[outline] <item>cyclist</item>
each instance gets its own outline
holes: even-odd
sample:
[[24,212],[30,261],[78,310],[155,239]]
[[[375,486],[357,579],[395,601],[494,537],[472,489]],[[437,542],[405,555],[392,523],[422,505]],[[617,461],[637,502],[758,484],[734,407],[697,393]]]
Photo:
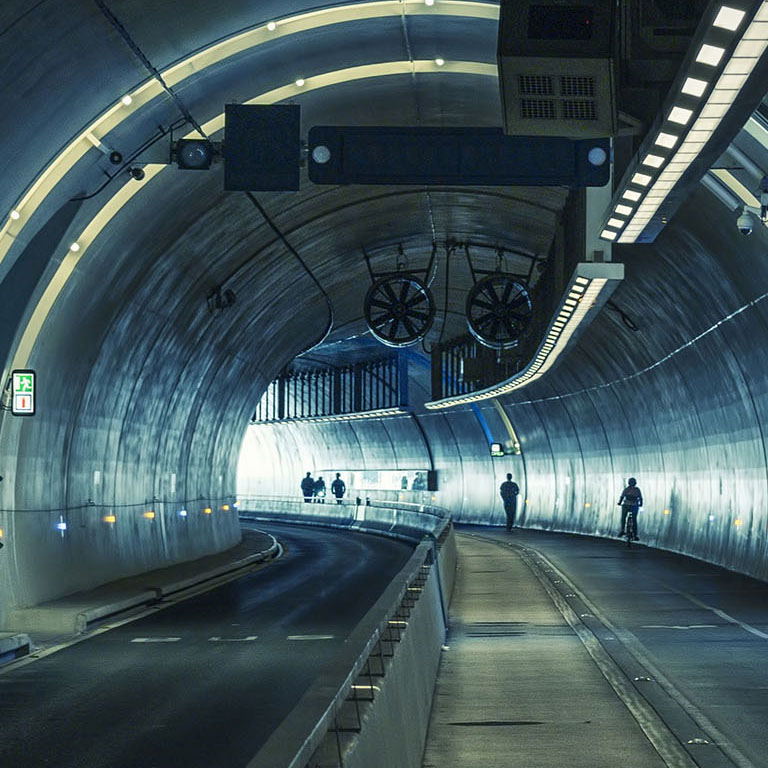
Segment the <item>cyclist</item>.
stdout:
[[628,531],[634,540],[638,540],[637,531],[637,517],[639,509],[643,504],[642,494],[634,477],[629,477],[627,487],[623,490],[618,503],[622,508],[622,515],[620,537],[625,535],[626,520],[629,513],[632,512],[632,530]]

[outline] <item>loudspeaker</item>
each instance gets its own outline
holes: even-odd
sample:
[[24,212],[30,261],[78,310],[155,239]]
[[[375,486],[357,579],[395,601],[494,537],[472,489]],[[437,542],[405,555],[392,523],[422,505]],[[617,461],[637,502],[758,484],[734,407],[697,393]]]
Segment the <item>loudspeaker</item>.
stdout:
[[299,191],[300,171],[300,107],[296,105],[251,105],[229,104],[225,106],[224,171],[224,189],[228,191]]
[[437,470],[427,470],[427,491],[438,491],[438,474]]

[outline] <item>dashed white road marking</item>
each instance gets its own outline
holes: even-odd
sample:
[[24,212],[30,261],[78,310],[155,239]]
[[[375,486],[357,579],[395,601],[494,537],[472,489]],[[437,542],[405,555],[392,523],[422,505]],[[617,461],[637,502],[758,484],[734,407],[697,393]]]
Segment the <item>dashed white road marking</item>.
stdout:
[[250,636],[239,638],[226,638],[217,636],[209,637],[209,642],[249,642],[257,640],[257,636]]
[[315,640],[329,640],[334,639],[334,635],[290,635],[285,639],[294,641]]
[[717,625],[705,624],[698,624],[696,625],[642,625],[642,628],[651,628],[666,629],[685,630],[709,628],[717,628]]
[[181,637],[138,637],[131,640],[132,643],[162,643],[179,642],[181,639]]

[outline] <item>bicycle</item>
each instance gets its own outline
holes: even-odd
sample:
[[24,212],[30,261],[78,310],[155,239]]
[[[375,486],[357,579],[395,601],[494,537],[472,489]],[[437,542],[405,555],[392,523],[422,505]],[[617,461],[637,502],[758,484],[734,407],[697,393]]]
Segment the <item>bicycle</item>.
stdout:
[[628,548],[631,548],[633,540],[636,540],[637,536],[637,522],[636,520],[637,510],[634,506],[628,507],[624,528],[624,535],[626,538]]

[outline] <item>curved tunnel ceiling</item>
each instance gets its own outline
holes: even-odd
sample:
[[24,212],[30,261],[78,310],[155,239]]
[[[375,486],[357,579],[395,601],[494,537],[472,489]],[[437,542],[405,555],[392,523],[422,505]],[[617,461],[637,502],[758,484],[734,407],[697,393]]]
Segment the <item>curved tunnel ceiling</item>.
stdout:
[[[243,194],[222,192],[222,167],[207,173],[186,172],[149,162],[143,182],[130,181],[125,172],[102,188],[105,174],[116,170],[93,145],[95,139],[129,158],[177,120],[176,136],[198,135],[179,113],[182,108],[210,133],[221,128],[224,102],[292,100],[302,105],[302,131],[321,123],[441,125],[500,125],[501,119],[495,69],[496,5],[466,2],[426,4],[385,2],[338,6],[277,19],[272,31],[269,15],[257,20],[251,32],[241,33],[232,14],[232,29],[222,30],[220,18],[207,29],[197,15],[158,9],[132,16],[130,4],[108,7],[123,27],[119,31],[105,15],[91,12],[87,18],[71,20],[61,45],[27,62],[13,61],[44,78],[66,66],[78,94],[57,88],[58,104],[29,92],[8,110],[21,109],[30,130],[47,114],[46,148],[36,143],[33,152],[19,154],[10,174],[32,177],[40,172],[33,162],[60,150],[74,99],[114,104],[85,130],[39,182],[38,195],[68,163],[74,163],[30,217],[35,202],[7,201],[20,217],[7,223],[0,253],[8,252],[1,268],[8,269],[26,238],[69,197],[87,197],[69,230],[80,251],[67,254],[22,341],[13,366],[22,367],[70,273],[76,275],[102,269],[101,260],[119,267],[121,285],[162,265],[172,271],[182,252],[199,263],[194,283],[152,282],[148,300],[194,315],[211,289],[225,284],[236,292],[239,306],[218,325],[227,325],[230,351],[254,338],[270,338],[282,354],[259,372],[269,378],[296,354],[324,337],[328,315],[326,300]],[[500,246],[540,259],[547,253],[567,191],[550,189],[319,188],[303,180],[301,194],[261,195],[262,204],[333,300],[334,339],[363,333],[361,288],[368,280],[363,251],[371,255],[374,268],[392,269],[401,245],[411,266],[426,263],[434,240],[470,240],[490,247],[477,257],[492,264]],[[454,272],[440,334],[464,333],[463,304],[469,276],[460,285]],[[174,98],[163,92],[156,77],[137,86],[125,74],[146,75],[150,62],[173,89]],[[135,164],[162,157],[169,140],[165,137],[136,157]],[[103,37],[95,46],[73,49],[85,28]],[[101,88],[88,89],[97,72],[109,73]],[[13,25],[16,29],[34,25],[34,11]],[[131,93],[132,104],[121,104],[120,96]],[[295,313],[296,290],[304,312]],[[190,57],[178,56],[183,49],[199,52]],[[527,271],[527,259],[512,269]],[[22,232],[12,243],[7,232]],[[173,35],[157,33],[172,26]],[[440,279],[433,287],[443,293]]]
[[[546,256],[566,202],[566,190],[537,188],[320,188],[303,181],[301,193],[260,195],[256,198],[311,271],[311,277],[245,194],[223,192],[221,166],[206,173],[178,171],[164,164],[162,133],[174,124],[176,137],[192,131],[181,108],[203,126],[218,118],[226,101],[293,100],[302,106],[303,128],[324,123],[455,125],[501,125],[495,66],[497,5],[490,3],[364,3],[348,6],[354,19],[271,38],[268,21],[295,16],[304,24],[327,21],[326,12],[297,3],[260,3],[256,19],[252,2],[171,4],[123,2],[68,5],[16,1],[0,8],[5,86],[0,97],[6,152],[0,156],[0,206],[9,216],[0,230],[0,273],[6,366],[36,366],[49,383],[40,419],[2,421],[3,510],[80,511],[98,490],[103,499],[129,507],[169,495],[196,503],[231,495],[242,434],[258,395],[287,362],[326,336],[331,298],[335,327],[327,342],[339,343],[363,332],[362,299],[369,283],[363,248],[377,264],[391,265],[401,244],[411,264],[428,259],[434,241],[474,239],[490,264],[499,246],[526,258]],[[16,543],[17,602],[52,595],[51,578],[30,577],[45,545],[53,567],[68,575],[54,589],[70,591],[116,575],[110,557],[118,548],[126,571],[224,548],[238,535],[237,525],[189,535],[169,521],[166,541],[138,527],[116,545],[90,520],[94,548],[64,554],[49,537],[50,520],[21,515],[8,528]],[[697,333],[698,322],[685,334],[666,323],[704,301],[676,272],[678,242],[672,236],[658,268],[653,247],[627,252],[626,261],[648,289],[638,306],[657,321],[653,345],[609,352],[619,321],[613,313],[578,347],[588,366],[571,366],[536,392],[596,386],[610,378],[610,364],[649,365]],[[438,265],[434,294],[448,297],[448,310],[430,333],[447,337],[465,330],[463,306],[470,275]],[[258,43],[207,67],[197,62],[172,70],[197,52],[250,28]],[[469,440],[472,413],[459,413],[454,435],[463,472],[479,465],[481,443]],[[112,165],[97,143],[143,165],[147,177],[139,183]],[[216,317],[210,313],[205,299],[216,286],[232,287],[238,302]],[[735,294],[718,315],[714,301],[706,307],[714,322],[754,293],[750,287]],[[712,265],[733,243],[725,235],[702,263]],[[173,98],[148,74],[147,63],[168,76]],[[764,169],[765,147],[736,142]],[[573,444],[565,439],[548,448],[553,456],[569,454]],[[755,172],[745,168],[728,171],[749,187]],[[685,264],[693,271],[702,243],[695,243]],[[633,286],[625,285],[617,297],[631,303]],[[761,241],[754,237],[748,248],[754,261]],[[735,282],[746,278],[730,266],[727,275]],[[627,345],[637,339],[618,326]],[[104,474],[96,490],[95,470]]]

